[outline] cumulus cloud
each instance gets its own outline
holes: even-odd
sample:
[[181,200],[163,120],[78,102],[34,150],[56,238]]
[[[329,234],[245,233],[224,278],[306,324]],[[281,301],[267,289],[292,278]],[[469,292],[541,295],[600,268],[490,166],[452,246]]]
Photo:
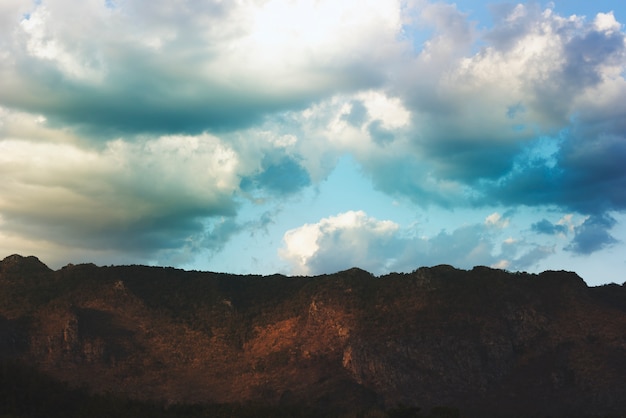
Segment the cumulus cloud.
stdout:
[[[10,8],[6,18],[5,58],[0,66],[3,75],[0,82],[3,104],[25,111],[44,114],[58,122],[81,126],[93,133],[116,135],[120,132],[197,133],[207,129],[233,129],[252,123],[268,113],[305,105],[332,92],[348,91],[379,84],[399,45],[395,37],[400,25],[400,12],[397,1],[347,2],[272,1],[268,2],[185,2],[174,7],[167,1],[156,0],[147,11],[143,2],[132,0],[118,3],[87,1],[77,5],[65,0],[33,2],[29,10],[15,6]],[[373,42],[381,48],[370,48]]]
[[[494,28],[481,37],[485,45],[473,54],[466,42],[456,39],[463,33],[471,40],[469,24],[456,9],[447,7],[437,11],[451,21],[465,22],[465,27],[439,25],[432,42],[450,38],[449,47],[432,51],[428,43],[399,78],[398,88],[392,91],[400,97],[412,113],[412,129],[407,141],[395,141],[396,153],[369,155],[363,162],[378,187],[386,192],[409,196],[417,203],[430,202],[455,206],[462,204],[487,205],[495,202],[541,206],[551,204],[582,213],[601,213],[609,209],[622,210],[626,208],[623,191],[626,184],[626,172],[620,162],[624,160],[625,105],[620,99],[626,91],[624,76],[626,65],[624,34],[613,21],[612,15],[602,14],[591,22],[579,17],[561,17],[549,9],[542,10],[536,5],[520,4],[498,10]],[[395,179],[389,178],[392,167],[404,174]],[[437,54],[444,54],[445,58],[437,60]]]
[[[147,9],[143,2],[49,0],[29,3],[7,0],[0,5],[0,230],[16,242],[57,242],[65,248],[88,248],[95,251],[132,251],[151,257],[181,247],[180,257],[208,248],[218,249],[234,234],[251,224],[236,219],[240,201],[280,201],[326,179],[341,155],[350,154],[376,189],[420,207],[548,206],[589,218],[574,231],[571,252],[590,253],[614,243],[610,213],[626,211],[626,44],[623,26],[610,11],[592,17],[562,16],[535,3],[493,6],[494,28],[479,30],[456,5],[418,1],[291,1],[207,2],[154,0]],[[320,272],[324,266],[342,266],[340,257],[372,266],[374,261],[403,268],[410,263],[449,262],[447,254],[459,262],[506,266],[530,265],[554,249],[520,241],[497,243],[494,231],[507,230],[506,216],[421,239],[413,238],[403,229],[354,211],[291,231],[282,255],[301,271]],[[530,228],[541,234],[565,233],[565,225],[543,219]],[[429,33],[421,43],[410,37],[416,33]],[[301,251],[290,245],[304,240]]]
[[325,218],[314,224],[307,224],[295,229],[286,232],[284,236],[284,247],[280,253],[281,257],[290,262],[295,274],[313,274],[333,272],[354,266],[378,270],[387,263],[386,257],[390,254],[386,246],[395,244],[392,239],[394,234],[398,229],[398,225],[390,221],[380,221],[367,215],[362,211],[350,211],[338,215]]
[[280,251],[280,256],[290,264],[293,274],[318,274],[331,273],[357,266],[378,275],[394,271],[410,271],[421,265],[452,264],[466,269],[478,265],[486,265],[498,268],[519,269],[529,268],[555,251],[552,247],[506,240],[502,243],[498,242],[498,232],[508,227],[508,221],[497,213],[488,216],[484,222],[462,226],[450,232],[443,230],[432,236],[420,236],[414,228],[402,228],[392,221],[373,218],[361,211],[351,211],[321,219],[318,223],[304,225],[286,232],[283,238],[284,245]]
[[[315,102],[338,92],[355,93],[355,100],[368,101],[359,94],[381,84],[403,46],[396,37],[402,21],[397,1],[345,2],[202,2],[186,1],[176,5],[158,0],[147,9],[141,1],[73,3],[63,0],[49,0],[27,4],[17,1],[2,2],[0,78],[0,169],[4,178],[0,208],[3,232],[25,239],[55,241],[61,246],[136,251],[148,257],[167,249],[217,246],[215,239],[205,239],[206,230],[226,241],[237,228],[211,227],[222,216],[229,218],[217,225],[233,225],[240,199],[284,198],[325,177],[333,167],[333,158],[343,151],[327,150],[322,142],[293,135],[312,131],[295,126],[301,120],[282,126],[283,114],[314,108]],[[378,119],[381,131],[396,122],[385,116],[384,104],[366,104]]]

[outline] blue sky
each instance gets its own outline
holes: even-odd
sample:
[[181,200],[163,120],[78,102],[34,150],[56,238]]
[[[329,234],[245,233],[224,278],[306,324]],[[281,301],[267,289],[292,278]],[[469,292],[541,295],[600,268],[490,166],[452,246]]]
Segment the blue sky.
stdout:
[[377,274],[445,263],[462,268],[484,265],[515,271],[574,270],[592,285],[625,281],[626,253],[626,6],[614,1],[486,2],[467,0],[447,2],[384,0],[278,0],[239,2],[154,0],[149,7],[140,0],[41,1],[5,0],[0,7],[0,253],[35,254],[54,269],[70,263],[173,265],[180,268],[242,273],[323,274],[357,266]]

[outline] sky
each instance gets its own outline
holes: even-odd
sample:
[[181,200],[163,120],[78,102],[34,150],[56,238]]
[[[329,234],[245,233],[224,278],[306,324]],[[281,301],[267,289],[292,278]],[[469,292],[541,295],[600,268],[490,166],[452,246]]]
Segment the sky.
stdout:
[[1,0],[0,5],[0,257],[12,254],[35,255],[54,269],[72,263],[160,265],[241,274],[317,275],[358,267],[379,275],[446,263],[465,270],[480,265],[514,271],[568,270],[577,272],[590,286],[626,280],[626,2],[574,0],[513,2],[398,0],[152,0],[149,5],[143,0]]

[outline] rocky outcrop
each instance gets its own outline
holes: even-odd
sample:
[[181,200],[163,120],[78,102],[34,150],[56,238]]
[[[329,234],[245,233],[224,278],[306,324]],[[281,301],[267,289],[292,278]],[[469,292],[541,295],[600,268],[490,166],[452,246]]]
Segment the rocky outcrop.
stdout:
[[0,263],[0,280],[18,279],[25,280],[35,280],[52,272],[53,271],[43,263],[35,256],[30,256],[24,257],[17,254],[13,254],[3,259]]
[[626,412],[626,293],[622,284],[589,289],[581,278],[570,272],[547,272],[537,275],[517,274],[481,267],[466,271],[447,266],[421,268],[412,273],[375,277],[359,269],[311,278],[236,276],[136,266],[119,267],[71,266],[53,272],[33,257],[10,256],[0,264],[0,356],[21,359],[62,380],[98,392],[120,392],[139,399],[157,399],[171,403],[252,401],[308,405],[337,410],[392,407],[399,404],[429,408],[439,405],[456,406],[466,416],[618,416]]

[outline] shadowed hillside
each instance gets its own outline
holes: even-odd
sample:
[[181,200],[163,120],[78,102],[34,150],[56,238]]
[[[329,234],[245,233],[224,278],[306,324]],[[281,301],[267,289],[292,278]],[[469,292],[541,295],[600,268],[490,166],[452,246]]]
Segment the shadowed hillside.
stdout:
[[[98,267],[92,264],[70,265],[53,272],[36,258],[13,255],[0,262],[0,355],[5,365],[16,360],[37,372],[85,391],[80,395],[103,394],[163,405],[187,404],[218,405],[248,404],[333,415],[370,411],[370,416],[420,416],[416,408],[443,416],[521,416],[623,416],[626,412],[626,288],[615,284],[590,289],[575,273],[514,274],[483,267],[465,271],[446,266],[419,269],[411,273],[375,277],[359,268],[317,277],[241,276],[142,266]],[[4,366],[3,379],[11,379]]]

